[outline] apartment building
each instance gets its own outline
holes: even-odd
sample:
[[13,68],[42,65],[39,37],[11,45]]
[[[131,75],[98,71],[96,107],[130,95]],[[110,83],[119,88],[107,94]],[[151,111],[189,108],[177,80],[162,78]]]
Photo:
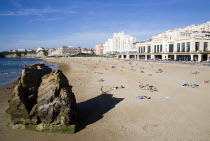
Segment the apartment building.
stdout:
[[95,49],[96,47],[96,55],[101,55],[99,56],[103,55],[104,45],[105,44],[100,44],[96,45]]
[[107,40],[104,45],[103,54],[116,54],[120,53],[120,52],[125,50],[134,49],[134,47],[133,43],[136,42],[136,38],[129,35],[124,34],[124,32],[120,32],[122,33],[114,33],[113,38]]

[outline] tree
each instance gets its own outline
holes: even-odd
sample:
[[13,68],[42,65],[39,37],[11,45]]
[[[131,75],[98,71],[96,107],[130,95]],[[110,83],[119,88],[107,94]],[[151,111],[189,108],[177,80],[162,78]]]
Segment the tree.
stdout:
[[46,56],[48,56],[48,51],[47,50],[43,50],[43,54]]
[[16,56],[19,58],[21,58],[21,52],[16,52]]

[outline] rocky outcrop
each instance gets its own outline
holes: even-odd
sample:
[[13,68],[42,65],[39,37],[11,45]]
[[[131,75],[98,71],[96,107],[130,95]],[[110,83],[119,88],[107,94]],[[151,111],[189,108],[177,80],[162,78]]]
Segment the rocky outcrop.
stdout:
[[42,78],[42,81],[38,90],[37,103],[34,107],[35,108],[31,111],[30,116],[33,117],[32,119],[33,124],[35,124],[40,120],[45,124],[53,124],[58,125],[56,124],[69,125],[74,124],[76,121],[75,116],[76,118],[76,102],[74,94],[72,93],[71,86],[69,86],[67,78],[66,78],[62,72],[59,70],[46,75]]
[[75,97],[72,91],[72,87],[69,85],[68,80],[63,73],[59,70],[53,71],[48,67],[42,64],[36,64],[29,67],[25,66],[22,70],[22,74],[19,78],[18,83],[15,87],[13,97],[11,101],[10,100],[10,105],[7,111],[10,115],[13,124],[19,124],[37,126],[41,124],[44,125],[71,125],[76,123],[76,117],[77,113],[76,108],[76,102]]

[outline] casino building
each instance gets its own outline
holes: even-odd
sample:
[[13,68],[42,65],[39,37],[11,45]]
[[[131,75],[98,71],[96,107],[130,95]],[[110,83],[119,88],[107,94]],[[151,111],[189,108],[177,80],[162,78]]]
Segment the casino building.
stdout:
[[205,61],[210,60],[210,22],[208,22],[203,24],[197,25],[192,25],[181,29],[170,30],[160,34],[153,36],[152,39],[145,40],[138,43],[137,42],[135,46],[138,50],[134,53],[125,53],[117,54],[118,58],[125,59],[146,59],[144,60],[151,59],[172,60],[198,61]]

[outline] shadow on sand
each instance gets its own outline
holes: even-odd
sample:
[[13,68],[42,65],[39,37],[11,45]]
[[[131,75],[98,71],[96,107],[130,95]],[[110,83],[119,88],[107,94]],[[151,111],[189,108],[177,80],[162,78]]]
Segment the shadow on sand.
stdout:
[[116,105],[124,99],[125,98],[116,98],[111,94],[103,94],[98,96],[81,103],[77,104],[78,108],[79,118],[79,123],[76,128],[76,132],[78,132],[85,128],[86,126],[95,122],[103,118],[103,115],[107,112],[115,107],[115,105]]

